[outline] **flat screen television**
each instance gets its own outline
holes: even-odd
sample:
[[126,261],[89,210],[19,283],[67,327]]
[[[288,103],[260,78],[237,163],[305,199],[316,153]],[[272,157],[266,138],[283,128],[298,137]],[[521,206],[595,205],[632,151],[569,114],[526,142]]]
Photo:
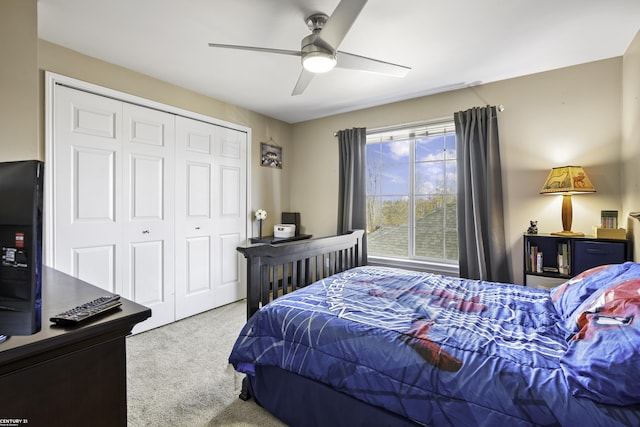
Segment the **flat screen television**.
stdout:
[[42,251],[42,236],[44,163],[34,160],[26,161],[0,162],[0,248],[1,254],[0,269],[0,342],[13,335],[30,335],[39,331],[41,327]]

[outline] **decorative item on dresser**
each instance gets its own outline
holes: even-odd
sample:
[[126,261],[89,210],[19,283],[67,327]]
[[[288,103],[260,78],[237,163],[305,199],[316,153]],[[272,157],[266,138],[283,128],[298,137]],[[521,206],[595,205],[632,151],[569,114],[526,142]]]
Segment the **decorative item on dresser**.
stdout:
[[301,230],[300,229],[301,225],[300,218],[300,213],[298,212],[282,212],[281,219],[281,223],[284,224],[293,224],[295,227],[295,235],[297,235],[301,234]]
[[267,213],[266,211],[262,209],[258,209],[255,213],[255,217],[258,222],[259,228],[259,238],[262,238],[263,232],[263,222],[267,217]]
[[601,210],[601,222],[600,227],[593,227],[593,233],[596,237],[600,238],[627,239],[627,230],[623,228],[618,228],[618,210]]
[[[582,273],[579,285],[563,284],[552,291],[522,286],[478,281],[393,268],[358,265],[359,243],[352,245],[349,240],[362,238],[362,230],[355,236],[340,236],[276,245],[263,245],[237,248],[248,259],[248,320],[228,358],[236,370],[246,374],[243,399],[250,397],[288,425],[391,425],[395,426],[442,425],[552,425],[610,426],[640,425],[640,389],[628,373],[640,371],[640,323],[628,320],[640,317],[640,264],[626,263],[594,268]],[[308,286],[294,267],[301,262],[305,271],[319,271],[318,280]],[[356,253],[355,261],[344,265],[337,262]]]
[[[262,221],[259,219],[260,232],[259,237],[250,238],[249,241],[254,244],[261,243],[265,244],[282,243],[290,241],[310,239],[313,235],[309,234],[304,234],[300,232],[300,213],[296,212],[282,212],[281,216],[282,220],[281,224],[274,225],[273,234],[267,236],[263,236],[262,231]],[[263,211],[266,219],[266,211],[260,210],[256,212],[256,218],[258,218],[258,212]]]
[[281,238],[285,239],[287,238],[291,238],[295,236],[295,232],[296,226],[293,224],[278,224],[274,226],[274,238]]

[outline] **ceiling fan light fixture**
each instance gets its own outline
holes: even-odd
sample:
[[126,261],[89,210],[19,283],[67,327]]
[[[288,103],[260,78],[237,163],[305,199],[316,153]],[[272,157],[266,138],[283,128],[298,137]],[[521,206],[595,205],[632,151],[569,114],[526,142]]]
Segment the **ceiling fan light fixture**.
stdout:
[[314,51],[315,52],[310,52],[303,56],[302,60],[302,64],[305,69],[313,73],[324,73],[329,71],[335,67],[336,63],[336,56],[328,52]]

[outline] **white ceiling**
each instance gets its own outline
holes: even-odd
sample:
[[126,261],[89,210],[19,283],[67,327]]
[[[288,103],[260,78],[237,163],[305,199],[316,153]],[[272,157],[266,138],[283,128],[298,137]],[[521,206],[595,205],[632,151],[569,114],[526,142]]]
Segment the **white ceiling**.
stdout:
[[412,67],[410,73],[403,78],[339,69],[315,77],[302,95],[290,96],[301,69],[299,57],[254,52],[210,48],[208,42],[299,50],[301,39],[309,34],[304,18],[315,12],[332,13],[340,0],[38,0],[38,29],[40,38],[209,96],[291,123],[387,103],[623,55],[640,27],[640,0],[369,0],[338,50]]

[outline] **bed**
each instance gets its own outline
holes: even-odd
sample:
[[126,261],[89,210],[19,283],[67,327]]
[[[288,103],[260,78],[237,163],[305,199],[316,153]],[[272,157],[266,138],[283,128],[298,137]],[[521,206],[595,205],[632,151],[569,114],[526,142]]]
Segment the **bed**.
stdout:
[[[639,426],[640,418],[640,264],[630,262],[593,268],[550,290],[470,280],[384,267],[364,266],[358,256],[362,235],[339,236],[307,242],[306,250],[293,245],[238,249],[247,257],[249,281],[254,281],[247,321],[228,359],[237,371],[246,374],[246,393],[278,418],[292,426],[332,425],[521,426]],[[319,272],[308,284],[308,271]],[[327,255],[320,247],[332,248]]]

